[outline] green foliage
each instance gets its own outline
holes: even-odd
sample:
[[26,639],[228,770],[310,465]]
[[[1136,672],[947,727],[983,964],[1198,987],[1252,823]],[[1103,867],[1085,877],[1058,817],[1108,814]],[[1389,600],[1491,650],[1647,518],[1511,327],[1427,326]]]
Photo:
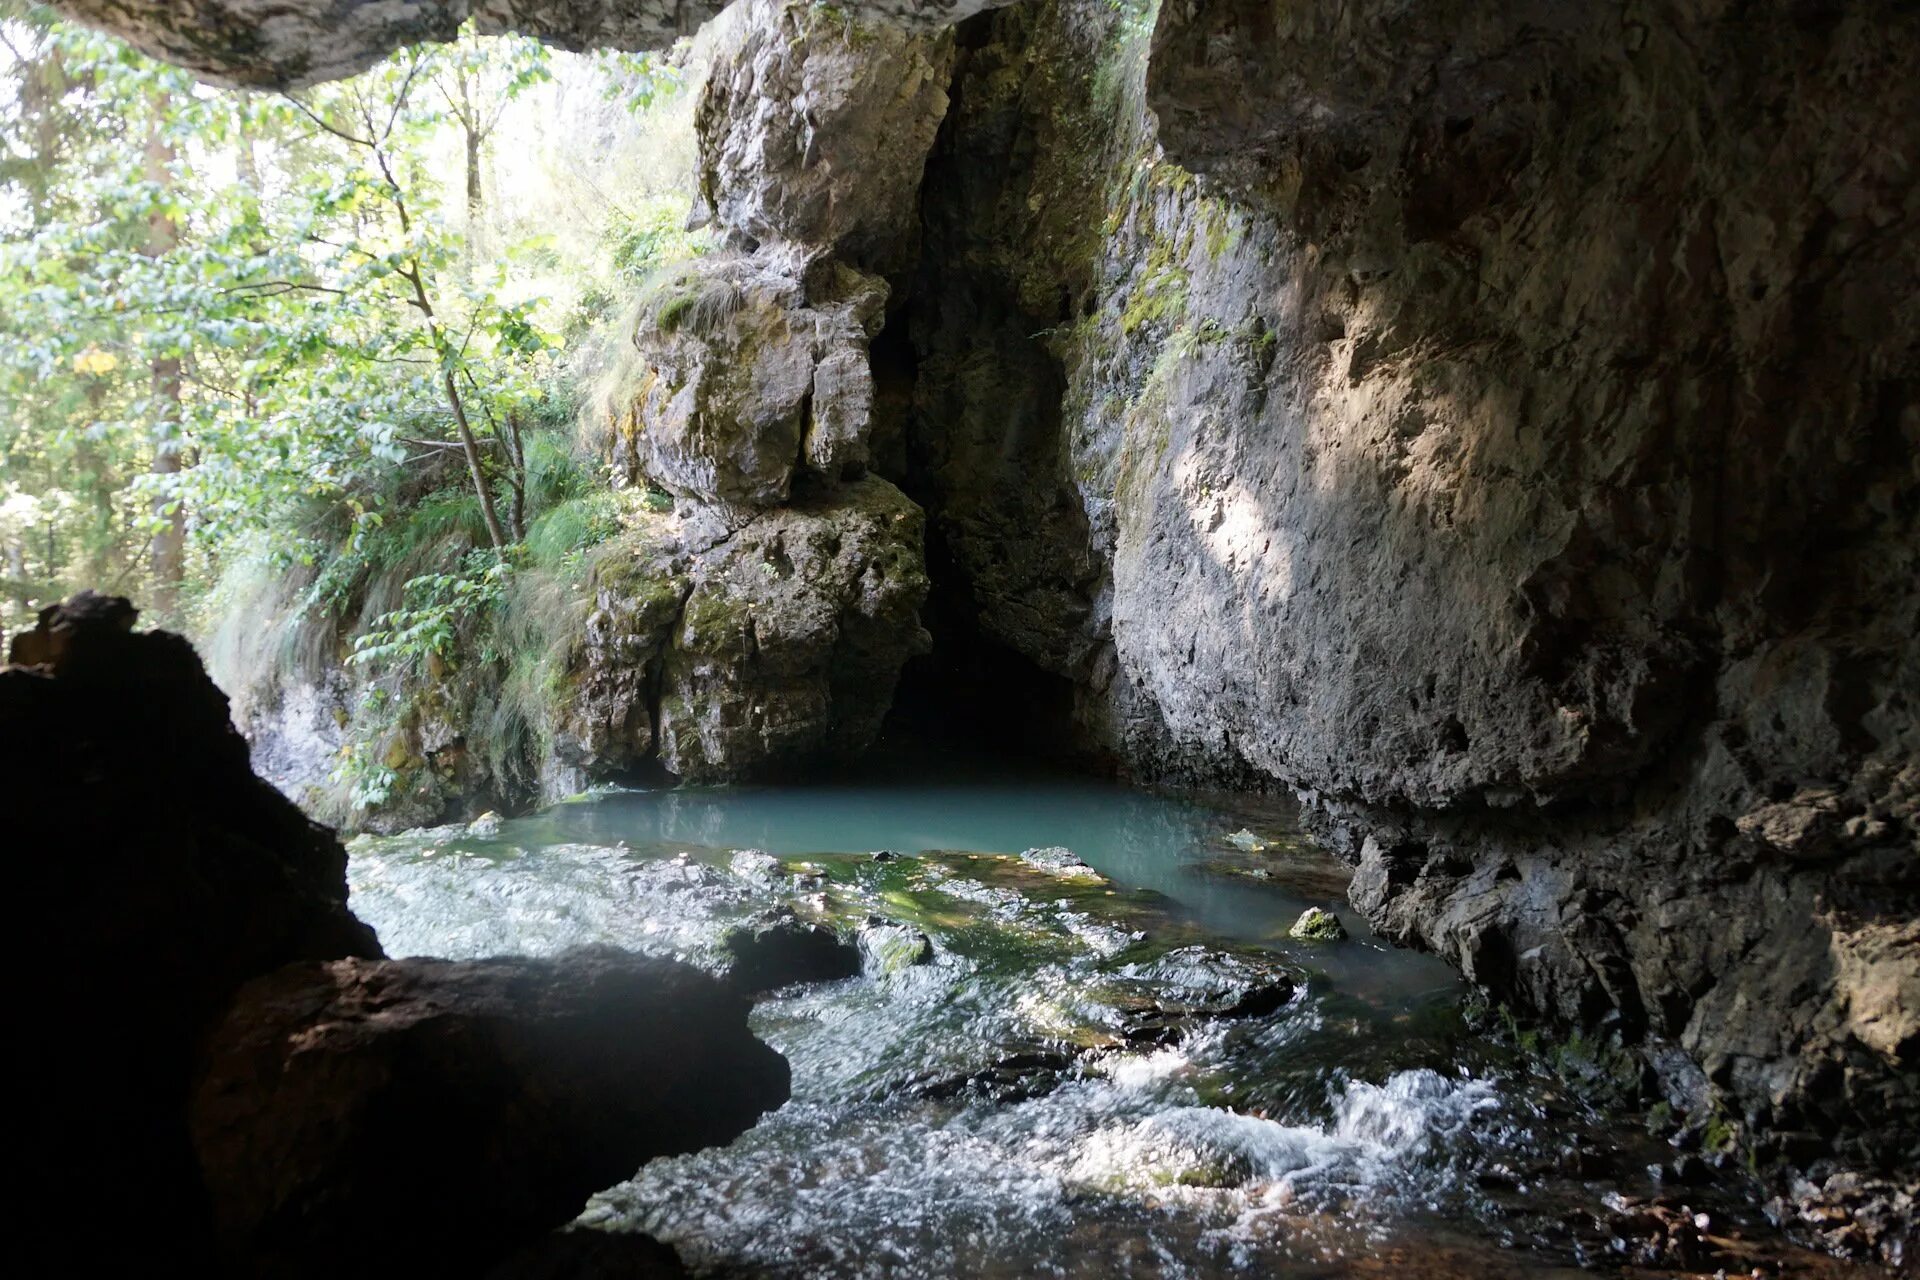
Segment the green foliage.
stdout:
[[681,64],[675,60],[685,58],[687,44],[683,42],[666,55],[654,52],[603,51],[596,55],[598,66],[603,75],[603,92],[608,99],[619,102],[631,113],[640,114],[651,110],[666,100],[683,92],[688,82]]
[[466,557],[459,572],[425,574],[408,580],[403,587],[403,606],[383,614],[355,642],[350,664],[411,665],[424,672],[432,661],[451,659],[463,625],[498,602],[503,597],[509,565],[490,552],[472,552]]
[[698,264],[660,272],[649,281],[643,293],[643,313],[649,326],[665,333],[684,331],[696,335],[712,334],[747,306],[749,301],[747,290],[723,269],[704,270]]
[[[0,0],[0,176],[0,631],[25,625],[39,606],[83,585],[133,594],[153,619],[196,630],[239,704],[345,664],[352,684],[333,819],[435,783],[416,743],[427,722],[463,723],[469,756],[496,776],[523,775],[551,734],[595,552],[622,530],[623,504],[570,439],[597,362],[627,339],[607,322],[642,285],[707,252],[709,236],[686,230],[693,150],[686,47],[669,54],[568,59],[527,40],[473,37],[400,51],[359,77],[285,97],[216,89],[38,8]],[[599,111],[576,156],[521,144],[567,134],[564,111]],[[697,289],[675,318],[698,325],[732,303]],[[162,563],[166,537],[179,538],[181,564]]]

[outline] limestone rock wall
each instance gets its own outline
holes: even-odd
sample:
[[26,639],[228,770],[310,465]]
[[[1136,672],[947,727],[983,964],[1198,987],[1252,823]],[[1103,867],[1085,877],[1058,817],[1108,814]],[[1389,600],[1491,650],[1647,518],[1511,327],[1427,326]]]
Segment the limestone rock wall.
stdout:
[[771,0],[748,0],[720,28],[697,114],[701,197],[729,247],[653,283],[632,338],[630,380],[606,442],[621,482],[663,489],[677,500],[657,539],[599,562],[595,606],[576,664],[583,713],[562,747],[588,776],[652,757],[681,778],[717,779],[798,768],[860,753],[877,737],[904,664],[929,644],[918,613],[928,594],[921,509],[873,469],[876,438],[900,435],[899,407],[878,394],[870,346],[885,324],[893,287],[919,251],[918,194],[926,155],[945,113],[954,37],[867,26],[846,13]]
[[[60,0],[52,6],[68,17],[116,34],[150,55],[180,64],[215,82],[271,89],[293,88],[355,74],[401,46],[424,41],[449,41],[469,18],[481,33],[519,32],[565,49],[619,48],[633,50],[664,49],[726,8],[726,0]],[[849,0],[833,8],[839,14],[896,28],[939,30],[1004,0]]]
[[[1355,899],[1389,935],[1436,950],[1515,1007],[1681,1055],[1651,1055],[1678,1104],[1732,1119],[1762,1163],[1827,1158],[1911,1180],[1920,1137],[1920,716],[1920,306],[1915,157],[1920,21],[1899,5],[1671,10],[1640,6],[1167,3],[1155,11],[1064,3],[991,15],[968,28],[948,126],[929,170],[914,431],[933,480],[929,519],[955,546],[989,630],[1077,685],[1083,729],[1143,773],[1265,778],[1306,794],[1329,838],[1359,864]],[[1011,511],[1066,513],[1000,534]],[[1022,370],[1012,397],[995,386],[993,367]]]

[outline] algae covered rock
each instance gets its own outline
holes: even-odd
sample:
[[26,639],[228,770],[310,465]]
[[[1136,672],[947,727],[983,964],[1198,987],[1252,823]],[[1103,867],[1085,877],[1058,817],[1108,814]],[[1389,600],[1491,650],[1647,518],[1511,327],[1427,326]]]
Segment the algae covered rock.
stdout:
[[930,643],[918,617],[928,589],[921,549],[923,519],[919,508],[886,481],[870,477],[824,496],[762,513],[695,561],[692,591],[666,657],[659,717],[659,759],[683,778],[714,779],[744,776],[776,764],[849,757],[869,746],[889,709],[901,666]]
[[1348,935],[1344,926],[1333,912],[1317,907],[1308,907],[1289,929],[1288,936],[1297,940],[1323,942],[1344,940]]
[[574,773],[577,791],[589,777],[616,774],[652,757],[656,747],[654,711],[662,660],[691,588],[677,542],[632,537],[601,552],[589,587],[594,601],[570,661],[571,685],[562,705],[553,753],[557,763]]
[[870,917],[857,931],[857,944],[863,958],[863,968],[871,975],[885,977],[933,961],[934,947],[927,935],[908,926],[877,917]]

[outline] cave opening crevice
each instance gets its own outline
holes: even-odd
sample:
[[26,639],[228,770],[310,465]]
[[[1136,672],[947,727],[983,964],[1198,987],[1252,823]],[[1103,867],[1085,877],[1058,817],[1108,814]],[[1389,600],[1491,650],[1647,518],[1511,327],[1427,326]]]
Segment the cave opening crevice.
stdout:
[[1025,104],[1009,102],[983,112],[981,77],[1023,44],[1024,28],[1001,11],[959,23],[947,113],[928,156],[920,187],[919,257],[869,354],[876,396],[872,465],[926,512],[925,567],[931,590],[920,616],[932,639],[930,650],[906,664],[876,751],[883,754],[911,747],[951,748],[975,757],[1084,772],[1105,767],[1085,746],[1074,678],[1089,614],[1087,530],[1065,461],[1065,369],[1040,338],[1060,318],[1032,316],[1003,253],[1005,210],[1033,175]]

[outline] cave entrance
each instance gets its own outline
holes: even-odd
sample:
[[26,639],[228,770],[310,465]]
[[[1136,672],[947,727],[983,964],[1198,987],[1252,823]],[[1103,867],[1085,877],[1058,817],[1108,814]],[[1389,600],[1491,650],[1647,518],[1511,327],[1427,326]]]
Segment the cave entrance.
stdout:
[[933,639],[931,651],[910,661],[902,673],[893,706],[874,751],[881,754],[913,746],[1038,764],[1043,762],[1085,770],[1091,762],[1075,731],[1075,688],[1069,679],[1045,670],[1029,658],[983,631],[971,586],[955,563],[934,521],[929,522],[926,553],[931,590],[922,618]]
[[[873,441],[875,466],[927,512],[925,562],[931,590],[921,618],[932,637],[932,650],[907,663],[875,754],[957,752],[980,759],[1086,764],[1075,730],[1075,689],[1071,680],[1050,671],[992,633],[982,620],[986,610],[972,573],[953,545],[952,515],[982,504],[979,492],[955,491],[953,474],[982,471],[982,459],[951,456],[956,448],[978,453],[987,447],[941,419],[953,404],[916,391],[923,370],[909,322],[923,298],[924,278],[870,346],[870,362],[876,390],[876,422],[896,424],[893,431],[876,431]],[[1058,370],[1013,363],[1034,385],[1009,397],[1015,402],[1056,405]],[[1057,422],[1042,434],[1057,437]]]

